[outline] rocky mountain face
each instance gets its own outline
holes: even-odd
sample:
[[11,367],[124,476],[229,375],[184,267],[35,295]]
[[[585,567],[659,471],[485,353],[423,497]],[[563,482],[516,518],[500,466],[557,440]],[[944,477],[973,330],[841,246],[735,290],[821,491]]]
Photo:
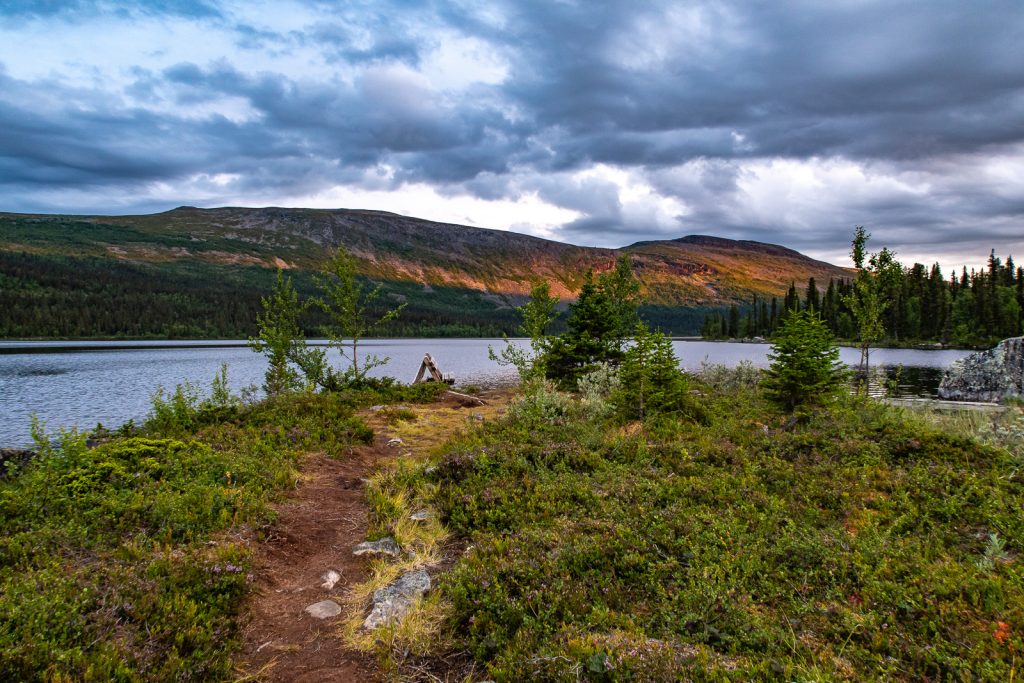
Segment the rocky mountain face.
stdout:
[[69,250],[131,261],[201,261],[225,266],[252,265],[312,270],[336,246],[343,246],[359,259],[363,272],[374,279],[436,287],[454,287],[519,300],[536,279],[547,279],[556,295],[571,300],[587,270],[605,271],[623,254],[627,254],[651,304],[669,306],[708,306],[748,302],[752,295],[781,296],[793,281],[802,289],[811,276],[824,286],[830,278],[850,277],[849,271],[776,245],[703,236],[639,243],[619,249],[581,247],[510,232],[441,223],[378,211],[271,208],[226,208],[202,209],[183,207],[163,213],[143,216],[36,216],[0,214],[0,219],[19,228],[0,235],[0,249],[57,252]]

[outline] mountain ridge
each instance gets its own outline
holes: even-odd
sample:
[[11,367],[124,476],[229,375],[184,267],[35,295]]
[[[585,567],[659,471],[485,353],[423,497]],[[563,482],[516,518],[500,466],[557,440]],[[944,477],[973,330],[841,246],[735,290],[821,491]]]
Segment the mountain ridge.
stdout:
[[[439,315],[454,324],[472,308],[481,329],[511,331],[511,308],[525,300],[534,281],[545,280],[563,304],[574,299],[589,270],[599,274],[613,267],[617,257],[627,256],[640,283],[646,306],[661,326],[678,333],[694,332],[698,310],[748,304],[755,298],[782,297],[793,282],[802,290],[810,276],[826,287],[829,278],[850,278],[852,271],[808,257],[784,246],[704,234],[639,242],[619,248],[584,247],[515,232],[433,221],[379,210],[227,207],[201,208],[182,206],[161,213],[123,216],[0,213],[0,251],[8,261],[20,254],[17,285],[23,293],[37,291],[33,280],[48,272],[46,286],[55,292],[75,286],[68,279],[79,266],[120,272],[132,267],[132,282],[145,282],[147,272],[158,270],[166,283],[164,295],[173,299],[174,279],[188,276],[190,288],[236,287],[245,279],[250,301],[255,290],[265,293],[276,268],[285,268],[307,281],[334,248],[344,246],[356,259],[361,274],[381,284],[389,298],[410,304],[406,314],[425,322]],[[501,321],[499,327],[485,327],[488,320]]]

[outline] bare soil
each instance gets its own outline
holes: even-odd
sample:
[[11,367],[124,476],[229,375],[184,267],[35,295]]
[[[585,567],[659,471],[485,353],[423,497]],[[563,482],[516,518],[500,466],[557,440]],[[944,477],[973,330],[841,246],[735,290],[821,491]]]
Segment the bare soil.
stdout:
[[[501,415],[510,392],[491,392],[484,407],[451,395],[434,404],[409,406],[417,415],[416,420],[387,424],[385,411],[363,414],[376,435],[373,445],[353,448],[351,454],[335,459],[318,452],[307,456],[296,490],[277,506],[278,520],[266,530],[266,538],[254,543],[254,588],[245,606],[242,627],[243,645],[236,659],[239,678],[273,683],[372,681],[380,678],[374,658],[346,647],[339,632],[345,614],[322,620],[306,614],[305,607],[326,599],[342,605],[349,588],[369,578],[369,559],[352,555],[352,548],[366,538],[368,515],[364,482],[383,461],[399,456],[423,457],[457,431]],[[325,572],[334,570],[342,577],[330,590],[322,587]],[[403,443],[387,445],[394,436]]]
[[[247,616],[242,626],[244,644],[239,656],[239,673],[263,682],[339,682],[375,680],[377,670],[372,657],[346,648],[337,631],[343,616],[318,620],[304,611],[307,606],[330,598],[340,605],[347,588],[368,578],[368,561],[352,555],[352,547],[364,540],[368,523],[363,481],[379,460],[387,455],[379,436],[374,446],[354,449],[353,455],[337,461],[322,454],[311,454],[304,466],[303,477],[293,495],[278,507],[279,517],[266,538],[256,547],[254,568],[255,586],[246,608]],[[322,589],[323,574],[332,569],[342,576],[333,589]]]

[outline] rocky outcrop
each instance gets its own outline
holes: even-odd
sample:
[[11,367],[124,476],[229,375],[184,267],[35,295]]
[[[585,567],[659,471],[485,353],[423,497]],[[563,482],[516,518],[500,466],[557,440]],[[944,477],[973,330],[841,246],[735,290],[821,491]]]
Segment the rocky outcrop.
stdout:
[[372,630],[384,625],[399,622],[411,608],[417,599],[423,596],[431,587],[431,580],[426,570],[420,569],[406,573],[390,584],[374,592],[370,614],[366,618],[363,625],[365,629]]
[[1000,342],[995,348],[973,354],[957,361],[946,371],[938,391],[939,397],[946,400],[981,401],[1000,401],[1013,397],[1024,397],[1024,337],[1015,337]]

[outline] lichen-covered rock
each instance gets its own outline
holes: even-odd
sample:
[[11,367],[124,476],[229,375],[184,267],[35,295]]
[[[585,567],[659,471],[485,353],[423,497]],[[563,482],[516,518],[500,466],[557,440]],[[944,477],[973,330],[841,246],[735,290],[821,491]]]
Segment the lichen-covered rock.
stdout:
[[398,557],[401,553],[401,549],[395,540],[389,537],[385,537],[377,541],[366,541],[361,543],[354,547],[353,554],[357,556],[368,554],[374,555],[383,554],[393,557]]
[[426,570],[418,569],[405,574],[390,584],[374,592],[371,611],[365,620],[363,625],[367,630],[372,630],[386,624],[399,622],[408,611],[416,599],[425,594],[431,588],[431,580]]
[[1004,340],[992,349],[969,355],[957,361],[946,371],[938,391],[940,398],[948,400],[981,401],[1000,401],[1007,398],[1024,396],[1024,337],[1016,337]]

